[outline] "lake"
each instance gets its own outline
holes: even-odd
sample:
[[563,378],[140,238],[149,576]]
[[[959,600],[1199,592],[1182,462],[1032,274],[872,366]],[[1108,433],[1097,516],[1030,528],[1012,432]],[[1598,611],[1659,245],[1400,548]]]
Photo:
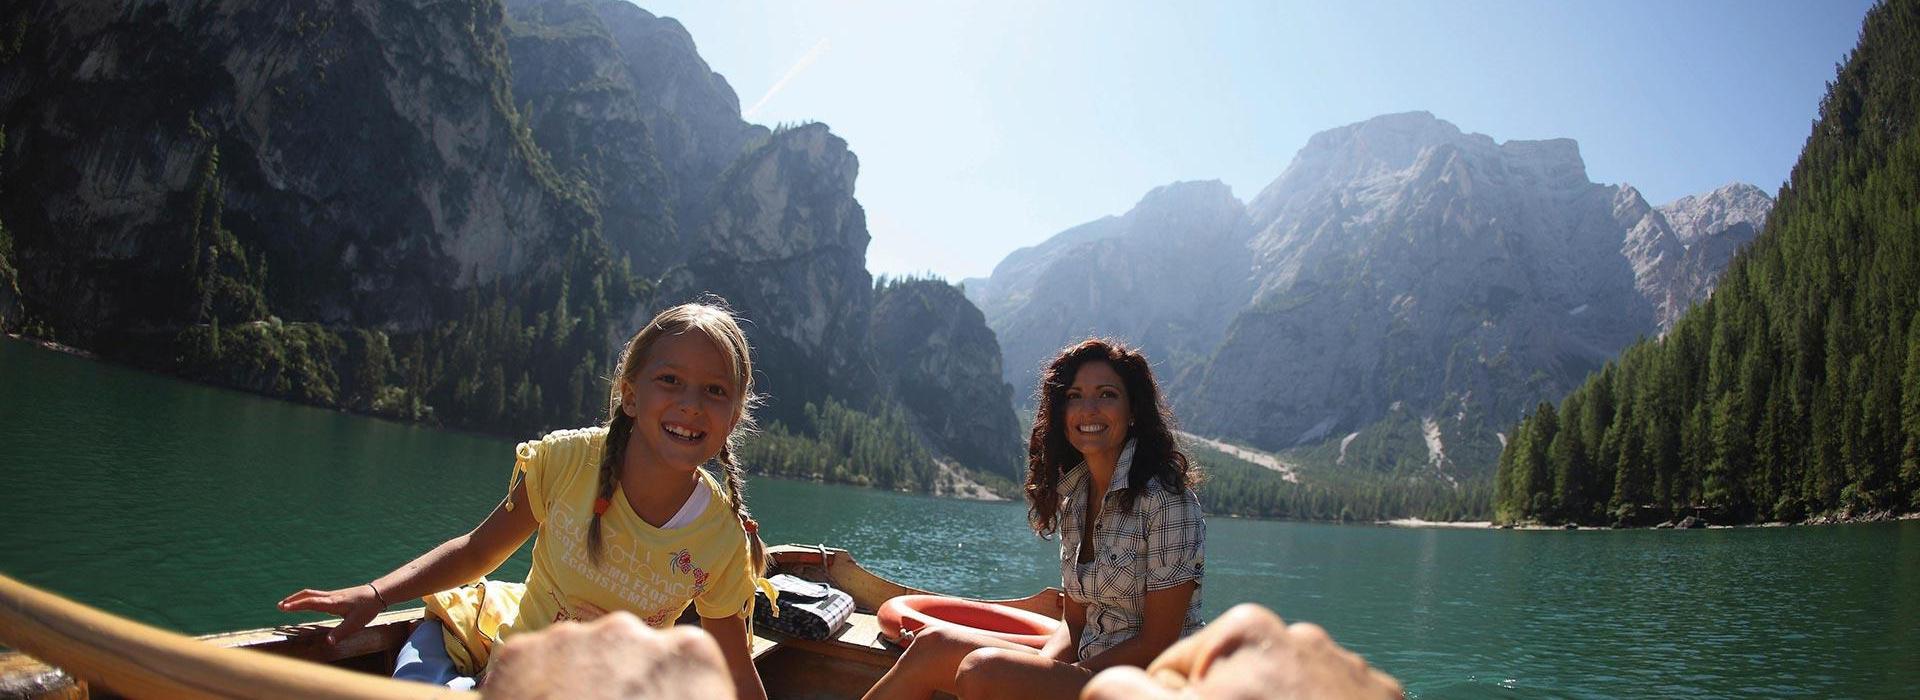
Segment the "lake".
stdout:
[[[1920,684],[1920,521],[1863,525],[1687,531],[1515,531],[1395,528],[1258,521],[1210,517],[1204,612],[1210,619],[1239,601],[1261,602],[1289,620],[1311,620],[1403,682],[1416,697],[1910,696]],[[0,572],[113,612],[182,632],[202,633],[312,619],[277,613],[273,602],[300,587],[339,587],[364,582],[476,524],[506,491],[512,441],[369,419],[199,386],[0,338]],[[1057,582],[1057,546],[1027,531],[1023,504],[958,501],[814,483],[751,478],[749,496],[768,543],[825,543],[849,550],[872,571],[910,585],[981,597],[1016,597]],[[517,579],[528,568],[525,549],[494,576]]]

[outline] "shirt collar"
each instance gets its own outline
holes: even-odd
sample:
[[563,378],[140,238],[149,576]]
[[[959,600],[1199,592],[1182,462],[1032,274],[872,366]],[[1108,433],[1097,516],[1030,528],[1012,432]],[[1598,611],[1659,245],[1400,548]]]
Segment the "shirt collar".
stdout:
[[[1138,440],[1130,438],[1125,445],[1117,461],[1112,479],[1105,495],[1111,494],[1127,487],[1130,470]],[[1063,476],[1060,486],[1061,493],[1072,494],[1081,488],[1081,482],[1090,478],[1090,471],[1084,459]]]

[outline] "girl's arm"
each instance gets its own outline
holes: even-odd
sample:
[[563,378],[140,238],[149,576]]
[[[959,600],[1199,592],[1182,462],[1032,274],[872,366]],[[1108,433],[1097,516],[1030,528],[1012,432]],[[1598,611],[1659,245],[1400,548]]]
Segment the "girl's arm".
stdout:
[[1179,639],[1187,611],[1198,582],[1191,580],[1164,589],[1148,591],[1145,598],[1144,624],[1140,633],[1088,659],[1082,660],[1079,665],[1095,673],[1106,668],[1123,665],[1145,668],[1159,655]]
[[1042,656],[1062,663],[1071,664],[1077,661],[1078,644],[1085,620],[1085,605],[1075,601],[1068,595],[1063,595],[1063,623],[1047,642],[1040,652]]
[[751,656],[751,643],[745,616],[728,616],[719,618],[702,617],[700,621],[702,628],[714,637],[720,648],[738,697],[742,700],[766,700],[767,695]]
[[315,611],[339,616],[343,621],[327,634],[328,643],[334,643],[362,627],[376,615],[393,603],[428,595],[473,581],[497,568],[530,537],[538,525],[531,513],[523,483],[515,487],[509,498],[511,505],[505,500],[477,527],[468,533],[449,540],[393,571],[367,584],[328,591],[306,589],[286,597],[277,605],[282,612]]

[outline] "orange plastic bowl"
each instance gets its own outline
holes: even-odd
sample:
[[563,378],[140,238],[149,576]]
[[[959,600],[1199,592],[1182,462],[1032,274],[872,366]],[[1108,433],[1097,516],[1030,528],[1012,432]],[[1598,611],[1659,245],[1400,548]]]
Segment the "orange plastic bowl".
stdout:
[[903,633],[916,633],[927,626],[938,624],[1039,649],[1043,647],[1061,623],[1057,620],[1036,613],[1007,606],[938,595],[903,595],[887,600],[877,612],[883,638],[906,647],[911,644],[912,637],[903,639]]

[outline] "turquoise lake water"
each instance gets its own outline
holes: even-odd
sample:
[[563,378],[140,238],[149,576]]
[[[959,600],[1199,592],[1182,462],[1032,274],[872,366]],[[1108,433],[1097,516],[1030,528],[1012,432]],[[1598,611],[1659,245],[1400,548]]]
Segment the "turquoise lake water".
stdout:
[[[1920,521],[1864,525],[1688,531],[1519,531],[1412,529],[1255,521],[1210,518],[1204,612],[1209,618],[1244,600],[1268,605],[1289,620],[1311,620],[1397,678],[1417,697],[1912,697],[1920,684]],[[0,339],[0,528],[0,572],[123,615],[192,634],[301,621],[274,611],[272,603],[296,588],[345,586],[365,581],[477,523],[505,491],[512,441],[374,420],[212,389]],[[750,496],[768,542],[825,543],[850,550],[871,570],[909,585],[981,597],[1020,597],[1057,582],[1057,546],[1026,531],[1023,505],[959,501],[762,477],[750,481]],[[527,567],[524,550],[494,577],[521,577]]]

